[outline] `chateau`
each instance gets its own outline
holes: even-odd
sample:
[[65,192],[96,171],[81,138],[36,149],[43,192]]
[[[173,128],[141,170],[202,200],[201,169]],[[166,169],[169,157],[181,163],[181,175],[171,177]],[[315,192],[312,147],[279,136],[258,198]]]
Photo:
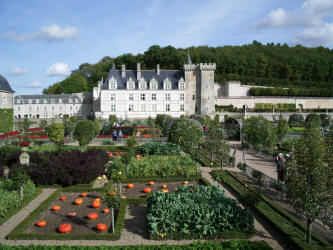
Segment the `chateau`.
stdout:
[[140,119],[154,117],[159,114],[167,114],[174,117],[197,115],[215,115],[215,105],[232,105],[239,108],[246,104],[250,108],[254,108],[256,104],[263,103],[278,104],[283,103],[294,104],[297,109],[333,109],[333,98],[309,97],[268,97],[264,96],[254,97],[249,95],[249,88],[258,86],[243,85],[239,82],[230,82],[223,84],[214,84],[215,63],[208,63],[193,64],[189,54],[186,62],[183,66],[183,70],[166,70],[157,65],[155,70],[141,70],[141,66],[138,62],[136,70],[127,70],[124,64],[119,70],[113,65],[106,78],[99,81],[91,93],[56,94],[52,95],[18,95],[13,98],[13,91],[5,78],[0,75],[0,108],[14,108],[14,116],[19,119],[24,117],[33,118],[60,118],[64,115],[75,116],[82,118],[92,117],[106,119],[111,115],[115,115],[120,119]]

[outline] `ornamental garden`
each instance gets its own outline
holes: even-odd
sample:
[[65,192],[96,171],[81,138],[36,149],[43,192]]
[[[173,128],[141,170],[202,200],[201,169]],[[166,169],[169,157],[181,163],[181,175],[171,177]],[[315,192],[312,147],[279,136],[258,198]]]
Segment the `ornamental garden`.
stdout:
[[[167,244],[169,240],[179,240],[180,244],[174,248],[185,249],[189,247],[208,249],[273,249],[264,241],[249,241],[252,237],[257,235],[254,217],[259,216],[285,239],[281,244],[295,249],[322,248],[329,247],[330,243],[325,238],[315,232],[310,235],[311,243],[306,243],[307,231],[304,221],[280,207],[264,192],[271,189],[260,181],[260,173],[249,177],[245,173],[226,170],[234,167],[235,158],[229,155],[230,149],[217,119],[212,120],[206,117],[199,121],[183,118],[173,120],[167,116],[159,116],[154,120],[149,120],[142,124],[120,124],[114,127],[99,121],[81,121],[67,120],[59,126],[48,125],[37,129],[26,128],[21,132],[10,132],[2,135],[5,144],[14,143],[0,148],[0,227],[4,225],[27,205],[31,203],[47,189],[54,190],[41,203],[6,235],[7,240],[51,240],[64,240],[64,246],[67,240],[80,240],[82,246],[86,240],[97,242],[103,240],[114,242],[124,238],[124,231],[140,232],[140,237],[154,244]],[[108,132],[121,129],[125,131],[122,142],[118,141],[113,144]],[[29,154],[29,164],[23,164],[20,157],[24,154]],[[129,214],[142,223],[127,223]],[[230,198],[223,189],[230,190],[238,200]],[[99,138],[105,141],[97,145],[87,145]],[[73,139],[79,142],[80,146],[66,145]],[[209,168],[210,176],[203,175],[202,171],[203,167]],[[180,240],[190,240],[191,245],[182,245]],[[207,135],[202,129],[203,124],[210,128]],[[221,186],[212,185],[213,180],[219,182]],[[207,243],[195,242],[198,240],[207,240]],[[19,246],[24,249],[29,247]]]

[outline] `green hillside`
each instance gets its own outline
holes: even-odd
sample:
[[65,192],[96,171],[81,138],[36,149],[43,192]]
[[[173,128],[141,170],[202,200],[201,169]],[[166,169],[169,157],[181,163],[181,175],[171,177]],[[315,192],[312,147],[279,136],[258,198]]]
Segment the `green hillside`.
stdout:
[[43,93],[53,94],[56,93],[69,93],[86,91],[90,91],[102,77],[105,78],[114,62],[119,70],[122,64],[126,64],[126,69],[136,69],[137,62],[141,62],[141,69],[152,69],[156,68],[156,64],[160,64],[162,69],[182,69],[187,56],[187,50],[189,50],[193,63],[208,62],[215,62],[217,67],[215,76],[217,82],[224,82],[228,80],[240,80],[245,84],[265,85],[279,87],[295,87],[305,89],[313,88],[320,89],[325,93],[328,88],[332,90],[327,92],[333,92],[333,50],[321,47],[313,48],[308,48],[301,46],[289,47],[288,45],[272,44],[263,45],[253,40],[252,44],[240,46],[233,46],[213,47],[203,46],[177,49],[171,46],[161,47],[157,45],[152,46],[142,54],[124,54],[114,58],[106,56],[95,64],[84,63],[80,65],[78,69],[74,70],[68,78],[60,82],[54,84],[48,88],[43,90]]

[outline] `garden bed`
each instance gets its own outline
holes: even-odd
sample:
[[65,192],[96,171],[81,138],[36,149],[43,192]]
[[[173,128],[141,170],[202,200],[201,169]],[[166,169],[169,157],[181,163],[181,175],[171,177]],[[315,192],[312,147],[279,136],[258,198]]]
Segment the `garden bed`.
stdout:
[[[62,192],[58,190],[45,201],[8,235],[8,239],[51,239],[66,240],[77,239],[108,240],[115,240],[120,238],[121,230],[123,226],[126,207],[126,201],[122,199],[119,211],[115,211],[115,234],[112,233],[112,226],[111,213],[104,213],[102,209],[107,208],[102,202],[100,208],[93,208],[91,205],[93,200],[100,197],[102,193],[96,192],[88,192],[86,197],[81,197],[84,202],[80,205],[75,205],[74,200],[80,196],[80,192]],[[60,233],[58,228],[62,224],[68,224],[72,225],[72,230],[67,233]],[[97,231],[97,224],[107,224],[107,230],[103,231]],[[87,216],[90,213],[97,213],[99,217],[95,220],[89,220]],[[46,220],[46,226],[42,227],[37,227],[36,221]],[[61,208],[57,211],[53,211],[52,208],[58,204]],[[68,217],[68,214],[73,212],[77,215],[73,217]],[[66,196],[66,200],[60,200],[61,196]]]

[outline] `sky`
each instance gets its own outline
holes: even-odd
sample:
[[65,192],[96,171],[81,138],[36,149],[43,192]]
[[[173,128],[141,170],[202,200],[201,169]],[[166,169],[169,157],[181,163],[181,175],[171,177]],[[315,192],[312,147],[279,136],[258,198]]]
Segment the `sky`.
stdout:
[[40,94],[44,88],[64,79],[83,62],[96,63],[105,56],[115,57],[124,53],[142,53],[153,45],[165,46],[170,45],[179,48],[202,45],[214,46],[237,45],[249,44],[256,40],[264,44],[269,43],[286,43],[292,46],[299,44],[309,47],[323,46],[333,49],[333,0],[212,0],[100,0],[96,1],[88,0],[14,0],[0,0],[0,74],[6,77],[16,94]]

